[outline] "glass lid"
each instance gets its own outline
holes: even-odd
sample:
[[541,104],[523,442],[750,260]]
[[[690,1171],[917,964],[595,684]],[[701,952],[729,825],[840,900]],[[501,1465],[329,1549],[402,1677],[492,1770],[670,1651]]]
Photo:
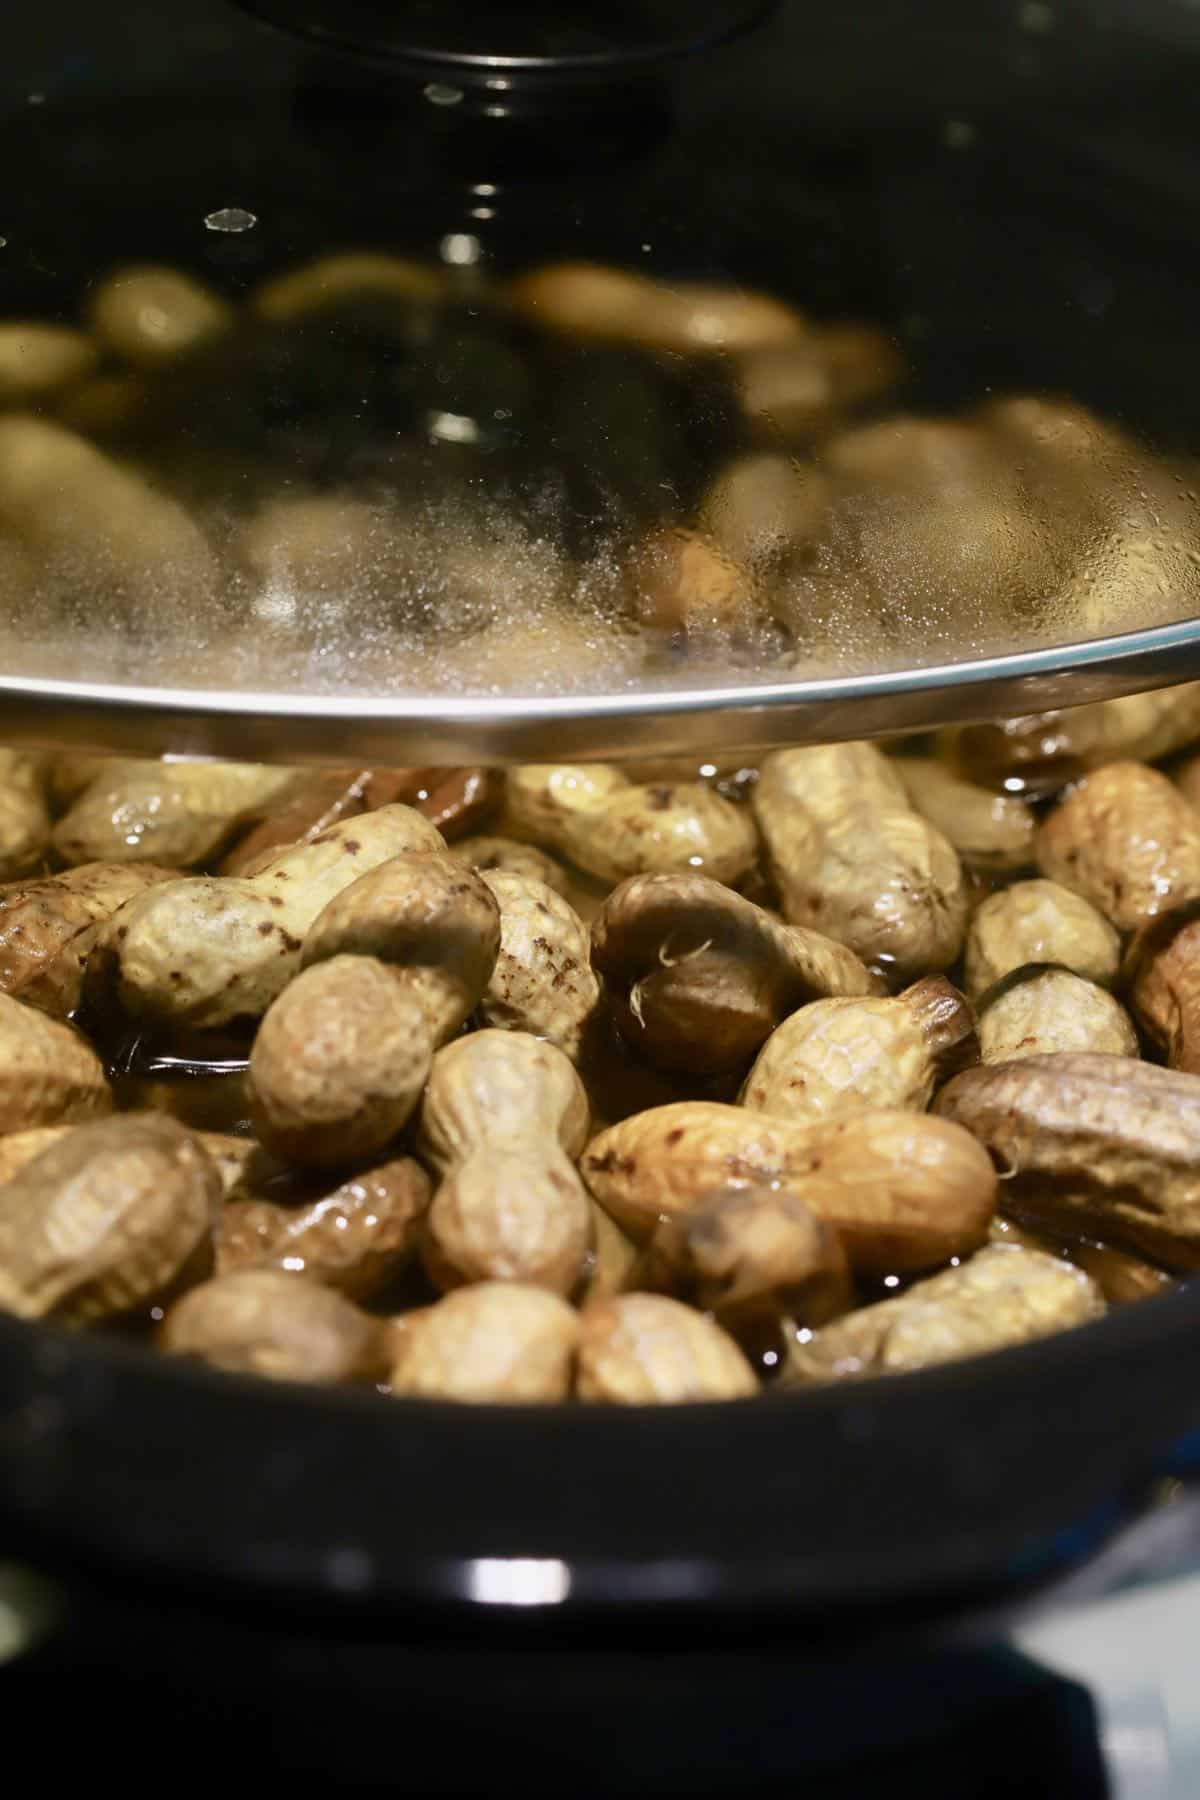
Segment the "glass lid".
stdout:
[[[604,38],[612,80],[571,80],[598,45],[528,22],[509,62],[521,79],[473,79],[501,62],[464,30],[443,42],[437,79],[292,55],[208,86],[3,97],[0,150],[32,176],[0,213],[0,688],[8,735],[269,755],[615,753],[845,736],[1099,697],[1200,672],[1199,383],[1190,341],[1194,245],[1146,209],[1147,171],[1109,166],[1100,198],[1095,143],[1077,124],[1055,144],[1023,120],[877,119],[851,129],[799,124],[763,71],[771,31],[665,79],[662,56],[723,36],[761,7],[629,9],[635,25]],[[338,9],[350,43],[374,20],[377,52],[433,59],[432,8],[381,9],[406,42],[378,42],[380,7]],[[323,10],[264,0],[251,9],[327,37]],[[525,79],[551,58],[554,82]]]

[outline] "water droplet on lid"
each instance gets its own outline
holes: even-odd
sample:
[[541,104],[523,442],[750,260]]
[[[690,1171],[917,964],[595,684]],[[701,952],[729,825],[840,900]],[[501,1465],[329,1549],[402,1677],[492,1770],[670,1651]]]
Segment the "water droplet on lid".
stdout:
[[968,122],[961,120],[948,120],[943,127],[943,141],[949,149],[967,149],[974,143],[976,134],[973,126]]
[[205,217],[204,224],[211,231],[229,234],[238,234],[254,228],[258,221],[256,215],[246,209],[238,207],[227,207],[216,210]]
[[7,247],[8,241],[6,237],[0,236],[0,249]]
[[27,95],[28,104],[35,106],[39,106],[44,104],[46,99],[45,93],[41,92],[35,92]]
[[428,83],[423,90],[424,96],[431,104],[445,107],[455,105],[463,99],[463,90],[443,83]]

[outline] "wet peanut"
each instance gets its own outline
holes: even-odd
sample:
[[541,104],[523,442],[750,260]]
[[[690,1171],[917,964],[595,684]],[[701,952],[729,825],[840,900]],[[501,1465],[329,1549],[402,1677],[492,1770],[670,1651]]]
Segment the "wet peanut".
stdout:
[[802,1007],[783,1021],[763,1046],[739,1096],[743,1106],[798,1121],[848,1116],[881,1108],[925,1109],[937,1085],[979,1057],[974,1015],[968,1001],[943,977],[930,975],[893,998],[826,999]]
[[44,762],[40,757],[10,750],[0,750],[0,881],[7,881],[27,873],[38,865],[47,851],[51,828],[43,790]]
[[393,1394],[479,1403],[531,1403],[564,1400],[569,1393],[579,1330],[579,1316],[564,1300],[540,1287],[510,1282],[482,1282],[453,1292],[417,1316],[394,1340],[394,1360],[390,1378]]
[[748,813],[701,784],[638,785],[611,766],[527,765],[508,774],[508,824],[519,834],[558,850],[585,872],[613,884],[641,872],[698,870],[721,882],[734,883],[749,871],[758,848],[754,824]]
[[78,1122],[110,1112],[114,1101],[102,1063],[80,1034],[68,1026],[5,995],[0,995],[0,1132],[16,1131],[35,1126]]
[[0,1306],[25,1318],[55,1317],[74,1324],[125,1315],[165,1294],[207,1252],[222,1188],[216,1169],[196,1138],[173,1120],[151,1115],[130,1114],[79,1127],[30,1161],[0,1189]]
[[702,532],[680,527],[652,531],[638,544],[626,570],[636,616],[660,631],[698,635],[708,632],[729,632],[751,622],[757,610],[754,589],[746,574],[722,546]]
[[1056,964],[1095,984],[1108,988],[1116,979],[1122,947],[1118,933],[1089,901],[1053,880],[1033,879],[1020,882],[987,897],[973,914],[968,931],[965,956],[966,989],[973,999],[979,998],[1005,976],[1028,965]]
[[[640,1254],[637,1246],[617,1225],[604,1209],[589,1196],[593,1233],[593,1246],[586,1261],[584,1278],[578,1293],[578,1301],[581,1306],[593,1299],[609,1297],[640,1284],[634,1279]],[[0,1139],[0,1169],[2,1165],[4,1139]]]
[[429,823],[409,807],[386,806],[330,829],[312,842],[281,851],[252,876],[181,878],[133,899],[114,913],[100,934],[87,980],[100,1008],[115,1002],[129,1019],[161,1027],[212,1028],[261,1015],[298,970],[303,941],[311,925],[333,896],[379,864],[399,854],[443,851],[443,839]]
[[248,1373],[274,1380],[334,1384],[372,1378],[384,1367],[384,1335],[377,1321],[360,1312],[346,1297],[328,1288],[276,1269],[251,1269],[225,1274],[194,1288],[170,1309],[159,1333],[159,1345],[168,1354],[201,1360],[226,1371]]
[[836,1232],[792,1192],[767,1187],[713,1193],[689,1213],[663,1220],[652,1235],[637,1271],[636,1287],[669,1291],[709,1313],[736,1336],[763,1323],[774,1323],[785,1317],[800,1326],[817,1326],[847,1310],[854,1297],[846,1259]]
[[462,838],[452,846],[451,854],[482,875],[493,873],[518,876],[540,882],[567,898],[569,882],[565,872],[555,859],[532,844],[498,836],[479,835]]
[[854,950],[869,965],[878,964],[899,980],[948,968],[961,950],[969,906],[958,857],[946,838],[913,808],[890,762],[871,745],[862,743],[779,751],[765,758],[752,800],[789,922],[824,932]]
[[580,1170],[592,1193],[629,1235],[644,1243],[661,1219],[689,1213],[710,1193],[732,1187],[782,1184],[836,1229],[855,1270],[885,1273],[923,1269],[974,1249],[985,1239],[996,1196],[995,1173],[968,1131],[945,1132],[942,1121],[914,1113],[883,1111],[803,1124],[733,1106],[694,1101],[653,1108],[616,1124],[593,1139],[580,1160]]
[[716,543],[740,567],[756,573],[773,569],[791,554],[815,542],[824,523],[830,498],[828,477],[813,466],[800,464],[790,457],[766,452],[741,457],[727,466],[714,481],[702,503],[700,521]]
[[918,1282],[904,1294],[853,1313],[815,1333],[792,1339],[782,1379],[786,1385],[827,1381],[871,1374],[915,1369],[994,1350],[1084,1323],[1103,1314],[1104,1301],[1088,1274],[1054,1257],[1012,1244],[995,1244],[979,1251],[963,1264]]
[[753,1370],[735,1341],[707,1316],[669,1297],[656,1294],[634,1293],[590,1302],[581,1315],[577,1393],[584,1401],[626,1404],[666,1403],[732,1399],[754,1394],[758,1386]]
[[250,764],[200,763],[119,762],[110,766],[82,793],[53,829],[53,844],[58,855],[68,864],[146,862],[182,869],[208,860],[245,821],[273,806],[296,782],[295,771]]
[[1005,1172],[1004,1209],[1069,1237],[1085,1232],[1174,1268],[1200,1267],[1200,1078],[1122,1057],[1063,1053],[1032,1057],[963,1072],[944,1088],[934,1104],[938,1115],[966,1127]]
[[1135,1017],[1148,1036],[1166,1052],[1170,1067],[1200,1075],[1200,909],[1193,903],[1162,915],[1136,935],[1129,948],[1125,972],[1128,996]]
[[127,900],[153,886],[175,878],[173,871],[148,865],[84,864],[58,876],[19,884],[0,894],[0,990],[58,1019],[68,1018],[79,1006],[85,966],[100,925]]
[[996,793],[963,778],[937,758],[901,757],[892,763],[914,807],[946,836],[968,868],[1004,874],[1030,866],[1034,860],[1035,818],[1027,801],[1016,795]]
[[585,1030],[599,1001],[599,984],[590,964],[591,940],[587,929],[566,899],[539,880],[501,872],[486,872],[481,877],[496,901],[500,915],[500,949],[479,1008],[479,1019],[486,1025],[527,1032],[557,1046],[574,1061],[578,1059]]
[[1065,710],[1029,715],[1001,722],[954,728],[940,737],[942,753],[973,779],[995,790],[1011,782],[1030,795],[1050,793],[1082,774],[1113,761],[1153,762],[1187,746],[1200,735],[1200,682]]
[[512,1280],[570,1294],[584,1278],[593,1239],[591,1206],[573,1162],[587,1131],[587,1098],[572,1065],[559,1049],[523,1033],[483,1029],[444,1047],[435,1057],[422,1108],[420,1138],[422,1153],[443,1175],[426,1224],[425,1265],[433,1281],[443,1288],[477,1280]]
[[1132,1057],[1138,1056],[1138,1037],[1126,1010],[1104,989],[1064,969],[1051,967],[1017,971],[1005,981],[999,991],[981,1001],[978,1026],[980,1061],[990,1064],[1033,1055],[1077,1051]]
[[783,924],[749,901],[701,874],[682,873],[638,875],[617,886],[602,906],[592,929],[592,960],[607,984],[621,1034],[629,1045],[661,1067],[711,1073],[739,1069],[787,1014],[818,996],[871,994],[881,985],[849,949],[816,931]]
[[772,297],[740,289],[700,283],[661,283],[639,274],[582,262],[549,265],[520,276],[509,288],[510,303],[535,324],[568,333],[572,337],[636,343],[647,348],[682,354],[737,350],[794,339],[806,330],[806,323],[795,311]]
[[1085,776],[1061,801],[1039,829],[1037,846],[1040,871],[1090,901],[1119,931],[1127,932],[1174,906],[1200,896],[1200,818],[1162,774],[1139,763],[1116,760]]

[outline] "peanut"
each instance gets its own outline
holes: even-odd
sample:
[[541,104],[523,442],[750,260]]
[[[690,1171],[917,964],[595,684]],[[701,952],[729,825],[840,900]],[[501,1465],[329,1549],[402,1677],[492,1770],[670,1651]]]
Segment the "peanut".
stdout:
[[871,994],[880,985],[850,950],[817,932],[780,923],[751,902],[701,874],[681,873],[637,875],[618,886],[604,903],[593,926],[592,957],[614,1000],[619,1028],[626,1042],[660,1066],[707,1073],[738,1070],[789,1012],[817,996]]
[[584,1401],[631,1404],[686,1402],[729,1399],[755,1394],[758,1385],[752,1368],[733,1339],[705,1315],[667,1296],[636,1293],[593,1301],[584,1309],[581,1319],[577,1392]]
[[579,1316],[562,1299],[540,1287],[504,1282],[482,1282],[453,1292],[419,1315],[395,1341],[395,1359],[390,1378],[393,1393],[465,1402],[537,1403],[567,1398],[579,1332]]
[[1171,1068],[1196,1074],[1200,1072],[1200,902],[1193,902],[1165,913],[1142,929],[1130,943],[1125,972],[1129,999],[1137,1021],[1156,1044],[1165,1050]]
[[690,1213],[709,1193],[730,1187],[783,1184],[837,1230],[854,1269],[885,1274],[926,1268],[976,1248],[985,1239],[997,1192],[994,1171],[968,1131],[945,1132],[943,1122],[920,1114],[886,1111],[802,1124],[712,1102],[685,1102],[647,1110],[600,1133],[585,1149],[579,1168],[591,1192],[629,1235],[644,1243],[662,1218]]
[[450,853],[480,874],[494,873],[517,876],[543,883],[565,898],[569,885],[565,872],[552,857],[532,844],[498,836],[479,835],[462,838],[453,847]]
[[1106,990],[1064,969],[1047,966],[1015,971],[995,993],[981,1001],[979,1012],[979,1058],[986,1065],[1028,1056],[1059,1052],[1084,1051],[1128,1057],[1138,1056],[1138,1040],[1133,1024],[1123,1007]]
[[699,783],[650,786],[634,784],[611,766],[527,765],[508,776],[508,819],[517,834],[559,850],[581,870],[613,884],[631,875],[652,870],[700,870],[719,882],[734,883],[749,871],[758,847],[752,819],[741,809]]
[[79,1005],[87,959],[102,923],[129,899],[155,885],[174,879],[174,872],[149,865],[90,864],[81,866],[54,877],[19,884],[0,895],[0,990],[58,1019],[68,1018]]
[[899,757],[893,763],[913,806],[946,836],[968,868],[997,873],[1010,873],[1031,865],[1034,857],[1035,819],[1028,802],[1016,795],[995,793],[960,776],[936,758]]
[[736,459],[718,475],[702,501],[700,516],[703,527],[735,564],[754,573],[770,571],[788,556],[815,542],[823,525],[829,503],[829,481],[823,472],[780,454],[758,453]]
[[487,1025],[528,1032],[557,1046],[574,1061],[579,1057],[584,1032],[599,1002],[599,984],[590,963],[591,942],[588,931],[566,899],[539,880],[509,873],[487,872],[481,877],[498,905],[500,916],[500,947],[493,970],[479,1006],[480,1020]]
[[1119,934],[1089,901],[1058,883],[1040,878],[1019,882],[984,899],[972,917],[966,942],[965,971],[967,993],[976,1000],[1004,977],[1027,965],[1056,964],[1097,985],[1110,988],[1116,978],[1122,952]]
[[711,1194],[690,1213],[663,1220],[653,1234],[638,1270],[636,1286],[675,1293],[704,1311],[712,1312],[735,1337],[763,1321],[776,1322],[785,1316],[800,1326],[817,1326],[850,1308],[853,1297],[845,1255],[835,1231],[794,1194],[769,1186]]
[[1058,1053],[968,1070],[947,1084],[935,1102],[937,1114],[965,1126],[1006,1171],[1005,1209],[1069,1237],[1091,1231],[1103,1241],[1146,1255],[1171,1269],[1200,1267],[1200,1079],[1116,1056]]
[[766,1041],[739,1095],[743,1106],[798,1121],[842,1117],[883,1108],[925,1109],[937,1085],[979,1057],[974,1015],[965,998],[943,977],[929,976],[894,998],[825,999],[792,1012]]
[[442,1176],[426,1225],[425,1262],[432,1279],[442,1288],[477,1280],[512,1280],[570,1294],[586,1275],[593,1234],[590,1204],[573,1163],[587,1132],[588,1100],[571,1064],[556,1047],[522,1033],[484,1029],[445,1047],[435,1056],[422,1108],[420,1138],[423,1153]]
[[700,635],[706,632],[728,632],[751,623],[757,610],[755,592],[746,574],[723,547],[705,533],[681,527],[661,527],[647,534],[638,544],[626,568],[634,609],[639,619],[661,631]]
[[1200,819],[1163,774],[1135,762],[1111,762],[1081,780],[1064,798],[1041,826],[1038,836],[1038,862],[1042,873],[1088,899],[1119,931],[1127,932],[1174,906],[1200,896]]
[[767,295],[701,283],[676,283],[668,286],[643,275],[587,263],[551,264],[523,275],[510,285],[509,298],[514,307],[537,324],[580,338],[628,342],[676,354],[740,350],[794,339],[806,332],[806,323],[794,310]]
[[1066,710],[1025,716],[1000,722],[951,729],[940,737],[943,754],[983,785],[996,789],[1016,782],[1026,794],[1050,793],[1080,775],[1114,761],[1153,762],[1183,748],[1200,736],[1200,682],[1191,683]]
[[267,1009],[251,1052],[248,1091],[252,1116],[265,1147],[288,1160],[323,1165],[368,1157],[383,1149],[407,1121],[421,1095],[435,1048],[458,1030],[479,1000],[494,963],[501,935],[496,904],[481,880],[445,855],[418,853],[391,858],[337,893],[312,924],[302,951],[303,971]]
[[0,1132],[16,1131],[35,1126],[79,1122],[112,1111],[113,1099],[102,1063],[75,1029],[5,995],[0,995]]
[[0,405],[26,404],[70,386],[90,374],[97,360],[95,347],[84,334],[71,328],[38,322],[0,322]]
[[83,792],[53,829],[53,847],[67,864],[148,862],[180,869],[208,860],[240,825],[280,799],[296,781],[295,771],[250,764],[121,762],[110,766]]
[[333,1290],[275,1269],[250,1269],[222,1275],[190,1291],[170,1309],[159,1333],[160,1346],[169,1354],[200,1359],[226,1371],[250,1373],[273,1380],[334,1384],[370,1378],[382,1372],[384,1364],[383,1334],[377,1322],[359,1311],[348,1299]]
[[1057,1258],[1012,1244],[994,1244],[977,1252],[962,1265],[920,1281],[902,1295],[860,1310],[813,1334],[805,1332],[791,1342],[783,1382],[788,1385],[921,1368],[949,1360],[980,1354],[1086,1322],[1104,1313],[1103,1298],[1088,1275]]
[[101,932],[87,980],[100,1008],[113,1000],[132,1020],[157,1026],[210,1028],[261,1015],[298,970],[302,943],[312,923],[334,895],[379,864],[401,853],[443,851],[441,835],[412,808],[389,805],[334,827],[310,843],[283,850],[252,876],[182,878],[135,898],[114,913]]
[[233,309],[199,282],[175,269],[152,267],[136,267],[116,272],[96,288],[89,303],[92,328],[101,344],[137,367],[154,368],[164,365],[228,330],[233,320]]
[[853,949],[868,965],[880,964],[898,979],[944,970],[956,959],[962,945],[969,908],[958,857],[946,838],[910,806],[904,788],[885,756],[871,745],[854,743],[775,752],[764,760],[753,803],[789,921],[822,931]]
[[44,767],[42,758],[11,750],[0,750],[0,880],[9,880],[32,871],[46,854],[51,834],[51,826],[44,793]]
[[[343,1179],[331,1190],[282,1198],[229,1198],[219,1222],[216,1252],[217,1275],[247,1268],[273,1267],[305,1275],[360,1302],[375,1295],[402,1270],[417,1247],[421,1222],[432,1194],[428,1177],[412,1158],[400,1158]],[[5,1141],[0,1139],[0,1168]]]
[[0,1307],[25,1318],[55,1317],[74,1323],[125,1315],[166,1293],[201,1255],[207,1255],[221,1190],[218,1172],[195,1137],[169,1118],[130,1114],[80,1127],[30,1161],[0,1189]]
[[[589,1197],[594,1243],[586,1263],[584,1279],[578,1296],[580,1306],[593,1299],[609,1297],[637,1284],[634,1277],[639,1261],[639,1249],[597,1202]],[[0,1160],[3,1156],[4,1140],[0,1138]]]

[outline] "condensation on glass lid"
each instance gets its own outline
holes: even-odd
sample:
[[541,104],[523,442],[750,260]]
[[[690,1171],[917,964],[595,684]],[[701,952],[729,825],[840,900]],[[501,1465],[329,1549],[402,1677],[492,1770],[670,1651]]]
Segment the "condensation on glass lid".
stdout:
[[420,263],[370,250],[283,272],[245,299],[214,292],[178,269],[125,267],[91,289],[78,322],[0,321],[0,651],[6,675],[290,694],[555,696],[787,681],[938,664],[1113,635],[1200,614],[1200,521],[1191,473],[1068,400],[1018,395],[986,399],[948,417],[919,412],[919,376],[886,332],[868,320],[817,321],[775,296],[588,265],[557,265],[491,284],[475,267]]

